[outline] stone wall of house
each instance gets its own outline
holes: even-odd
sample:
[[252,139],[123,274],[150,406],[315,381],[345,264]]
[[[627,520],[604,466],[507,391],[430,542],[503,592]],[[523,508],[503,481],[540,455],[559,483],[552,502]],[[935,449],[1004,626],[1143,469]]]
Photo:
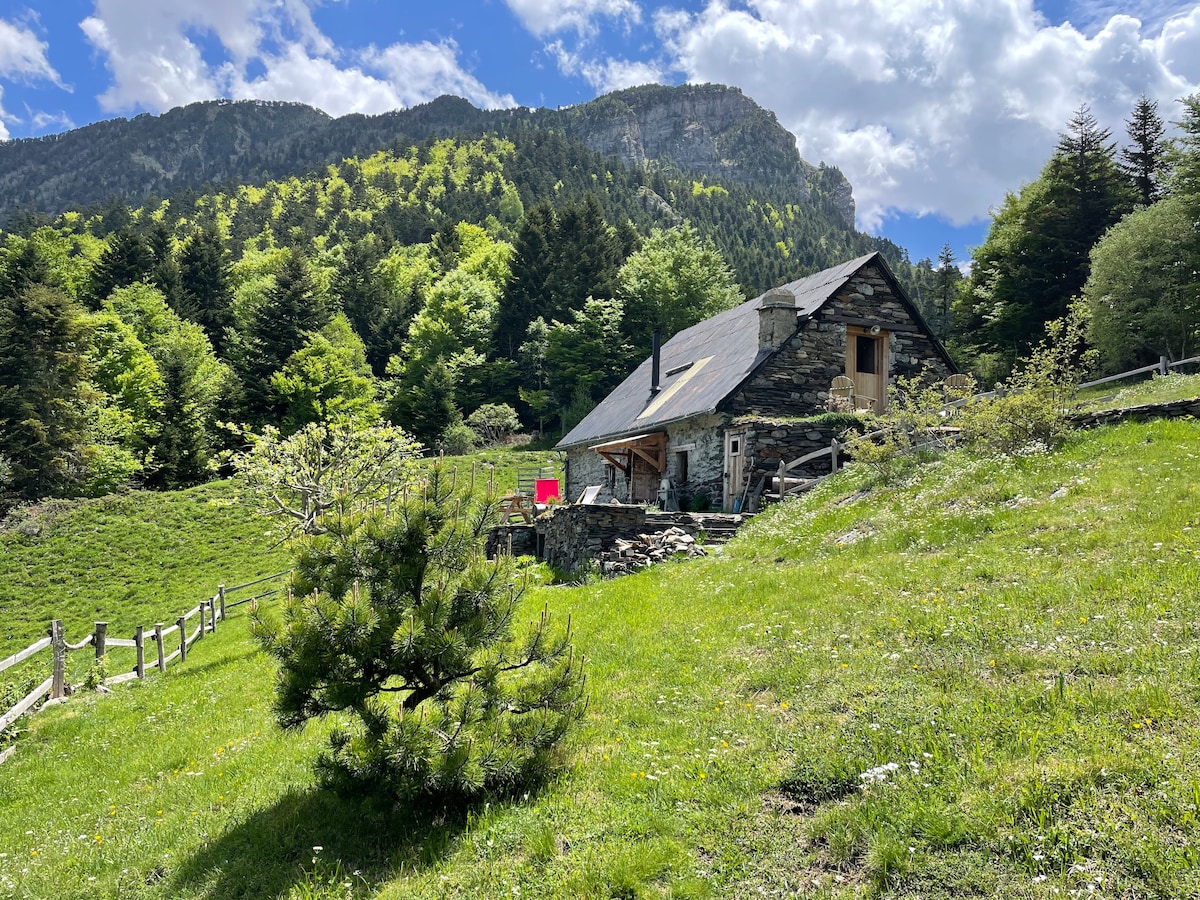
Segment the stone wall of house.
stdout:
[[[805,422],[790,422],[767,419],[738,421],[745,429],[745,452],[742,483],[749,486],[749,495],[757,495],[760,483],[766,477],[769,486],[771,475],[776,475],[781,461],[789,462],[815,451],[829,448],[833,439],[841,437],[846,428],[845,423]],[[814,477],[830,474],[832,467],[831,458],[827,456],[815,459],[793,470],[791,474]],[[845,465],[846,459],[842,455],[840,465]]]
[[[724,484],[724,460],[723,429],[724,417],[711,415],[697,417],[665,427],[668,436],[666,450],[666,477],[670,478],[678,493],[681,508],[686,508],[692,496],[701,491],[708,495],[714,508],[720,507]],[[594,450],[583,448],[568,452],[566,481],[564,501],[573,502],[588,486],[601,485],[601,491],[597,502],[604,503],[614,500],[623,503],[629,502],[630,486],[623,473],[609,464]],[[687,453],[687,480],[682,479],[680,453]]]
[[873,265],[866,267],[831,298],[780,350],[727,405],[732,415],[807,416],[824,411],[833,377],[845,374],[847,323],[838,319],[853,319],[878,325],[890,335],[888,371],[892,382],[898,377],[912,377],[928,367],[932,378],[941,379],[951,373],[932,340],[918,325],[908,306],[896,295],[878,267]]

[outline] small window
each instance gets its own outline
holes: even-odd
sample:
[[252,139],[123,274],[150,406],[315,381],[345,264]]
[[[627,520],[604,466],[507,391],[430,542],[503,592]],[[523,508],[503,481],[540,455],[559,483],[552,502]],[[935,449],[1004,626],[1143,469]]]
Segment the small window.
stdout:
[[856,372],[862,374],[876,374],[876,339],[865,335],[857,335],[856,340]]
[[740,438],[730,438],[730,455],[733,456],[740,455]]
[[676,476],[677,484],[686,484],[688,480],[688,451],[681,451],[676,453]]

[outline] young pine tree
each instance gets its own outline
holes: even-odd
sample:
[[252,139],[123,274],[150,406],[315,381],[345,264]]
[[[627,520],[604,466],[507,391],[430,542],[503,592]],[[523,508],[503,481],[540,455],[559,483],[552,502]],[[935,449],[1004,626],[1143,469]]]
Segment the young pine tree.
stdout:
[[434,798],[443,800],[514,791],[547,775],[557,761],[565,731],[584,712],[584,680],[566,631],[554,631],[545,611],[526,628],[517,629],[522,589],[508,556],[485,560],[482,543],[495,520],[496,503],[473,482],[435,465],[422,483],[383,510],[339,518],[338,527],[302,541],[282,621],[258,617],[255,629],[266,650],[281,663],[274,706],[280,725],[292,729],[327,713],[349,712],[356,721],[352,728],[335,730],[316,767],[324,782],[343,791],[373,793],[404,803]]

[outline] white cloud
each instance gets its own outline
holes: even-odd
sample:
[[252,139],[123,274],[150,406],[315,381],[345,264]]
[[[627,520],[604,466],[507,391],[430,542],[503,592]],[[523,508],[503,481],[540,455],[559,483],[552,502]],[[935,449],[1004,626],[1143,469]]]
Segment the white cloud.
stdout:
[[854,184],[860,225],[874,231],[891,212],[938,213],[957,225],[979,219],[1011,189],[1036,176],[1073,111],[1083,101],[1122,139],[1124,121],[1141,92],[1158,99],[1168,119],[1174,100],[1200,84],[1200,5],[1168,19],[1157,30],[1127,15],[1112,15],[1085,34],[1069,24],[1049,26],[1027,0],[865,0],[856,4],[800,3],[789,0],[746,0],[735,9],[728,0],[711,0],[698,14],[669,9],[656,15],[655,24],[676,69],[693,82],[713,81],[739,86],[794,132],[803,157],[837,165]]
[[[0,19],[0,77],[28,82],[39,81],[48,81],[63,89],[68,89],[62,82],[58,73],[50,63],[47,56],[48,44],[40,40],[33,31],[14,22]],[[18,122],[19,118],[7,112],[3,106],[3,86],[0,84],[0,141],[11,136],[4,122]]]
[[510,9],[530,32],[539,37],[552,33],[573,29],[580,34],[588,33],[596,29],[595,20],[603,16],[636,24],[641,18],[641,8],[632,0],[505,0]]
[[436,44],[425,42],[410,44],[396,44],[380,50],[369,48],[362,56],[364,63],[385,74],[398,93],[402,104],[407,106],[429,101],[443,94],[454,94],[485,108],[513,107],[517,104],[511,95],[494,93],[473,76],[463,70],[458,63],[458,47],[452,40]]
[[316,0],[110,0],[97,0],[95,14],[80,24],[89,41],[104,57],[113,82],[98,98],[103,109],[114,111],[142,109],[158,112],[190,102],[222,96],[243,99],[289,100],[311,104],[335,116],[352,112],[377,113],[428,100],[443,93],[454,93],[483,106],[515,106],[512,96],[493,93],[460,66],[454,42],[399,44],[356,52],[338,49],[313,21],[310,7]]
[[562,41],[555,41],[544,48],[556,59],[559,70],[564,74],[581,76],[600,94],[644,84],[663,82],[665,75],[663,68],[654,62],[636,61],[612,58],[605,60],[592,60],[567,50]]
[[10,21],[0,19],[0,76],[8,78],[19,78],[27,80],[48,80],[61,87],[60,77],[47,58],[48,45],[39,39],[33,31]]

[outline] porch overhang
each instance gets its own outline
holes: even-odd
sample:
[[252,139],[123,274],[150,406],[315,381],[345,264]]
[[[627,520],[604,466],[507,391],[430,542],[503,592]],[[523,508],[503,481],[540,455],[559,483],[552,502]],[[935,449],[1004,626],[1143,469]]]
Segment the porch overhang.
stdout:
[[666,470],[666,446],[667,436],[665,432],[655,432],[636,435],[590,446],[590,448],[628,477],[635,457],[640,457],[652,466],[655,471],[661,474]]

